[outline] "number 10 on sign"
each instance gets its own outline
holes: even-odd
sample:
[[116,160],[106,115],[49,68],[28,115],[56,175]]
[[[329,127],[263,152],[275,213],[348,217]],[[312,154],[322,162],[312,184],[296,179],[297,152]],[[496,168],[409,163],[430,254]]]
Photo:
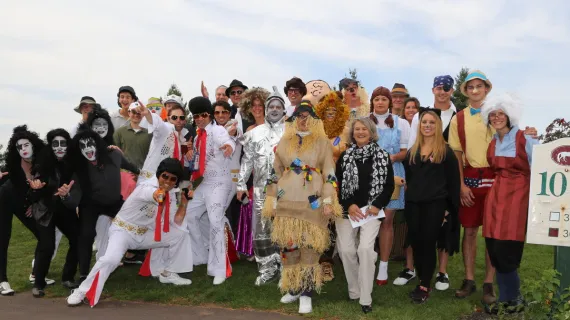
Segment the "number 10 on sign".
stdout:
[[556,172],[549,177],[548,173],[547,171],[539,173],[541,176],[541,183],[540,192],[536,195],[548,196],[552,195],[556,197],[560,197],[560,196],[564,195],[567,189],[567,179],[564,173],[560,172]]

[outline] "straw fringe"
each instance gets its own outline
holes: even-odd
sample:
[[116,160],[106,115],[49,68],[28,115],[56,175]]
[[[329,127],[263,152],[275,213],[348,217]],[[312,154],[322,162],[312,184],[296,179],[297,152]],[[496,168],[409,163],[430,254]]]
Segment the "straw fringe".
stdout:
[[309,222],[295,218],[277,216],[273,221],[271,237],[272,241],[281,247],[289,247],[292,242],[304,248],[310,248],[321,254],[330,247],[330,236],[328,228],[322,228],[310,222]]
[[262,217],[268,219],[273,218],[275,215],[275,211],[274,207],[273,207],[276,200],[276,198],[272,196],[266,195],[264,203],[262,210]]
[[291,292],[300,293],[306,291],[315,291],[320,293],[323,282],[323,271],[320,265],[321,264],[307,265],[296,264],[291,266],[284,266],[283,269],[279,286],[282,293]]

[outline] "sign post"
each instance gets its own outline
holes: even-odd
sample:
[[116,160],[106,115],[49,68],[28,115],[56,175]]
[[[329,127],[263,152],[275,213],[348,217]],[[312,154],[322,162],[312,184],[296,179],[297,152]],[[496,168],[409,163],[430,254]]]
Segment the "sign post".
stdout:
[[555,246],[555,269],[561,273],[561,279],[560,289],[570,288],[570,164],[570,138],[563,138],[546,144],[534,145],[532,156],[531,179],[527,235],[527,243]]

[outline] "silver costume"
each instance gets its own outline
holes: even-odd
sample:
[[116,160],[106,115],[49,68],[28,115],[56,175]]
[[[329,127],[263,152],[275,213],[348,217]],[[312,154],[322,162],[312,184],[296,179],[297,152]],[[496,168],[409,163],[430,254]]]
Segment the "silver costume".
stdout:
[[275,86],[274,91],[268,98],[265,104],[266,120],[264,124],[257,127],[244,134],[243,147],[244,153],[238,178],[237,191],[247,191],[246,183],[253,171],[253,206],[252,225],[254,254],[258,265],[259,274],[254,285],[261,285],[279,279],[281,267],[280,249],[271,242],[271,220],[263,219],[261,213],[265,198],[264,189],[269,175],[272,170],[275,156],[274,151],[284,132],[284,111],[282,117],[276,119],[274,111],[271,117],[268,106],[277,100],[284,106],[284,102]]

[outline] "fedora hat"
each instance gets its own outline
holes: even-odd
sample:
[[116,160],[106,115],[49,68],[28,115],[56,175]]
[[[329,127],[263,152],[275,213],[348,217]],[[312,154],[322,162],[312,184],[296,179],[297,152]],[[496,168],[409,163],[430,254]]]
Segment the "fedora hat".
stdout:
[[83,97],[82,97],[79,103],[74,109],[74,111],[81,114],[81,106],[87,104],[88,104],[98,107],[96,106],[100,107],[100,104],[97,103],[94,98],[93,98],[89,96],[85,96]]
[[460,90],[463,95],[467,97],[466,87],[467,83],[472,80],[477,79],[479,79],[485,82],[489,88],[489,92],[488,93],[492,90],[492,84],[485,74],[482,71],[478,70],[472,70],[467,76],[464,81],[460,86]]
[[396,83],[395,83],[391,91],[391,95],[393,96],[398,95],[403,95],[407,97],[409,97],[409,93],[407,89],[404,84]]
[[230,97],[231,88],[234,87],[239,87],[243,88],[244,91],[248,89],[249,88],[240,81],[236,79],[234,79],[227,88],[225,92],[226,96],[229,97]]

